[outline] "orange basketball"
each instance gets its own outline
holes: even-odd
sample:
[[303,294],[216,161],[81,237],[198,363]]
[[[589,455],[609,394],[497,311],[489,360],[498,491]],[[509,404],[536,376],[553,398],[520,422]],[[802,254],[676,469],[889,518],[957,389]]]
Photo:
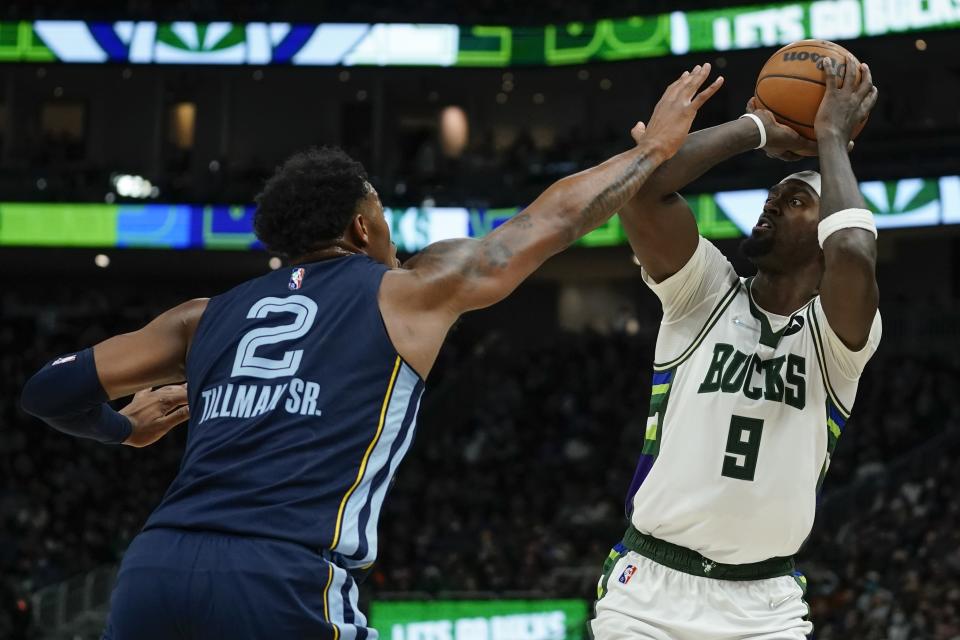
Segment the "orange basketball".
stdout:
[[[755,95],[761,107],[771,110],[777,121],[792,128],[805,138],[815,140],[814,120],[825,91],[826,72],[818,67],[817,62],[823,57],[829,57],[843,66],[839,74],[841,86],[846,75],[846,56],[850,53],[840,45],[824,40],[808,39],[792,43],[780,49],[765,63],[759,75],[755,89]],[[854,128],[852,137],[856,138],[865,124],[866,119]],[[857,78],[860,78],[859,61],[857,61]]]

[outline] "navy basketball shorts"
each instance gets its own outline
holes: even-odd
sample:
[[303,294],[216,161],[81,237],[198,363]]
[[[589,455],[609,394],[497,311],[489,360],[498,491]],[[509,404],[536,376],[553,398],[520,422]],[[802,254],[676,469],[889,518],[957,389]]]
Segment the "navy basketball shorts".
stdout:
[[359,587],[349,573],[306,547],[285,541],[170,529],[150,529],[137,536],[124,556],[111,599],[111,611],[102,640],[234,640],[257,639],[376,640],[376,632],[366,627],[366,621],[357,604]]

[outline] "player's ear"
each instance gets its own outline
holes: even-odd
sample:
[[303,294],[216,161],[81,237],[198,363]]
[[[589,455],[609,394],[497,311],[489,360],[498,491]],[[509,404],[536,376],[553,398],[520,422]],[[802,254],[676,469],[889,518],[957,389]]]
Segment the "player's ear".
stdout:
[[362,214],[356,214],[348,227],[346,237],[351,243],[360,248],[366,247],[369,243],[370,236],[369,231],[369,225]]

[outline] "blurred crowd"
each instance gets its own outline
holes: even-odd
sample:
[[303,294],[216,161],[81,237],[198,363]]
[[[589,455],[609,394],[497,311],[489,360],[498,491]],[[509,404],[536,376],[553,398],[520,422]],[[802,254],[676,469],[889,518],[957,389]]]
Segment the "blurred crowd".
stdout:
[[[426,400],[417,441],[399,473],[381,523],[381,559],[366,582],[375,598],[397,592],[523,592],[590,598],[603,558],[624,530],[623,501],[642,444],[649,389],[655,317],[649,317],[638,334],[555,334],[518,348],[506,339],[492,342],[480,353],[454,340],[431,384],[434,396]],[[960,639],[960,501],[952,494],[960,475],[954,463],[959,449],[960,403],[956,399],[960,370],[945,358],[904,357],[882,349],[864,376],[854,414],[841,440],[821,497],[823,514],[799,561],[810,577],[810,600],[818,638]],[[0,426],[0,637],[14,637],[13,625],[25,625],[29,593],[104,563],[116,562],[175,474],[184,442],[183,428],[146,450],[106,446],[61,435],[21,413],[16,402],[25,377],[53,356],[139,326],[177,300],[172,296],[125,291],[121,296],[63,289],[33,293],[23,290],[0,293]],[[942,440],[916,466],[899,463],[911,451]],[[872,491],[850,490],[868,484]]]
[[960,499],[955,492],[960,483],[960,468],[955,464],[960,451],[960,424],[955,406],[947,423],[948,431],[911,456],[903,468],[882,478],[876,489],[857,496],[838,496],[832,525],[820,522],[801,557],[801,567],[809,578],[810,590],[807,596],[819,640],[857,639],[862,640],[953,640],[960,638]]

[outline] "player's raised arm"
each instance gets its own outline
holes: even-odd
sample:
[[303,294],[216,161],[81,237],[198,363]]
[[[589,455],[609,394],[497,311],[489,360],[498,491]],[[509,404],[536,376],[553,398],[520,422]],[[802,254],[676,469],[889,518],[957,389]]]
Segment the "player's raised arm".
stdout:
[[[197,299],[180,305],[160,315],[140,330],[110,338],[90,348],[60,357],[47,364],[27,382],[22,393],[21,403],[25,411],[43,420],[56,429],[73,436],[94,439],[104,443],[123,444],[140,447],[151,444],[189,417],[185,385],[171,385],[152,392],[152,387],[179,382],[185,380],[185,360],[195,328],[206,306],[206,299]],[[135,394],[134,400],[120,412],[114,411],[105,401]]]
[[826,73],[826,91],[815,121],[822,177],[820,240],[824,255],[825,269],[820,288],[820,295],[824,312],[831,327],[849,349],[858,350],[867,342],[878,306],[879,293],[875,275],[876,251],[876,230],[872,214],[866,207],[850,162],[847,151],[853,128],[865,119],[876,102],[878,94],[867,65],[862,63],[859,83],[856,78],[856,61],[850,56],[846,61],[846,77],[841,87],[838,72],[842,68],[826,57],[820,61]]
[[[698,231],[690,208],[677,192],[718,164],[734,156],[754,149],[761,145],[768,155],[787,161],[801,159],[799,153],[811,155],[817,150],[814,142],[806,140],[790,128],[777,123],[769,110],[757,109],[752,98],[746,109],[761,121],[746,117],[689,134],[678,152],[655,171],[637,193],[624,205],[619,214],[632,248],[640,263],[654,281],[660,282],[680,270],[693,254],[698,244]],[[640,125],[631,132],[635,137],[643,133]],[[759,124],[765,129],[762,141]]]
[[426,307],[444,307],[453,318],[466,311],[488,306],[504,298],[545,261],[605,221],[631,197],[657,167],[676,152],[686,136],[696,112],[722,85],[721,76],[701,92],[697,93],[710,74],[710,64],[686,72],[665,91],[636,147],[618,155],[597,166],[557,181],[521,213],[482,239],[441,242],[428,247],[406,265],[423,285],[419,298]]

